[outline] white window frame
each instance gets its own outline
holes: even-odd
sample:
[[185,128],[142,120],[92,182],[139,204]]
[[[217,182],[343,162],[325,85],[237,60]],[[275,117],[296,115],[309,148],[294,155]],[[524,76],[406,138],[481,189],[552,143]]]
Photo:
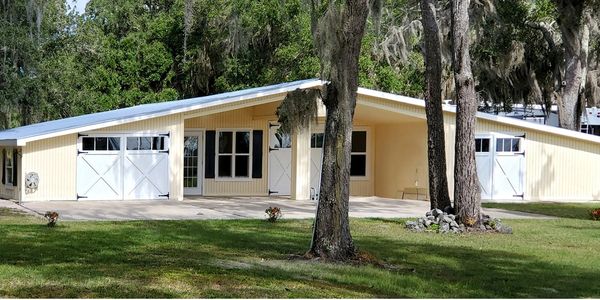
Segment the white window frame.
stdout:
[[[511,135],[499,134],[495,136],[494,141],[494,146],[493,150],[496,156],[511,155],[520,154],[524,153],[524,138],[520,137],[516,135]],[[518,151],[514,151],[513,152],[512,147],[510,151],[498,151],[497,149],[498,141],[502,139],[517,139],[519,142],[519,149]]]
[[[145,153],[149,153],[166,152],[170,150],[170,139],[168,135],[162,134],[128,134],[130,135],[125,135],[123,138],[123,150],[128,152]],[[164,149],[158,150],[153,149],[151,150],[131,150],[127,149],[128,138],[156,138],[154,137],[163,138],[164,140]],[[151,147],[152,149],[152,144],[153,142],[151,140]]]
[[[6,152],[6,158],[4,162],[3,161],[6,179],[5,180],[5,186],[12,188],[15,178],[13,178],[14,172],[14,156],[13,158],[14,153],[12,149],[7,149]],[[7,179],[11,179],[10,181]]]
[[366,145],[365,146],[365,152],[351,152],[351,158],[353,154],[354,155],[364,155],[365,157],[365,175],[351,175],[351,180],[369,180],[369,171],[370,167],[369,158],[370,132],[369,128],[363,127],[354,127],[352,132],[365,132],[366,136],[365,141]]
[[[205,169],[205,152],[206,134],[205,136],[206,128],[186,128],[184,132],[184,136],[202,136],[202,145],[198,149],[199,153],[198,154],[198,158],[199,162],[198,167],[198,183],[201,188],[196,190],[200,195],[204,195],[205,183],[205,179],[204,175]],[[190,191],[191,190],[196,189],[194,188],[188,188],[184,187],[184,195],[195,195],[188,192],[186,194],[186,190]],[[182,165],[183,170],[185,165],[185,161]]]
[[[353,126],[353,131],[363,131],[367,133],[366,140],[366,152],[362,153],[363,152],[351,152],[351,154],[366,154],[365,160],[366,158],[365,168],[366,168],[364,176],[350,176],[350,181],[366,181],[370,180],[371,174],[371,164],[370,157],[375,149],[372,149],[372,145],[371,141],[372,131],[371,127],[367,126]],[[309,146],[312,150],[312,134],[324,133],[324,126],[316,126],[311,132],[311,142]]]
[[[252,181],[252,170],[253,166],[252,162],[253,152],[253,129],[249,128],[224,128],[216,130],[215,153],[215,181]],[[245,132],[249,133],[250,138],[249,143],[249,152],[237,154],[235,146],[236,142],[236,132]],[[221,132],[232,132],[232,153],[225,153],[221,154],[219,151],[219,138]],[[240,177],[235,176],[235,156],[248,156],[248,176]],[[219,174],[219,158],[222,156],[230,156],[232,160],[231,163],[231,177],[221,177]]]
[[[78,143],[78,147],[79,151],[87,153],[96,153],[101,154],[99,153],[110,154],[118,154],[123,148],[124,144],[123,140],[125,137],[120,134],[93,134],[89,135],[84,135],[80,137],[79,138]],[[95,150],[95,139],[98,138],[119,138],[120,142],[119,146],[120,150]],[[83,147],[83,140],[86,138],[93,138],[94,140],[94,150],[84,150]]]
[[485,155],[485,156],[489,155],[493,152],[495,151],[495,146],[493,136],[489,135],[477,135],[476,133],[475,140],[488,140],[488,151],[484,152],[485,151],[477,151],[477,144],[475,147],[475,151],[476,155]]
[[[122,152],[133,151],[141,153],[153,153],[170,151],[171,143],[170,134],[166,132],[139,131],[127,132],[117,131],[119,132],[98,131],[100,132],[88,132],[82,133],[78,139],[77,146],[79,151],[87,153],[106,154],[118,154]],[[163,150],[127,150],[127,137],[163,137],[165,149]],[[98,137],[102,138],[103,137],[109,138],[110,137],[120,138],[120,150],[83,150],[83,138],[98,138]]]

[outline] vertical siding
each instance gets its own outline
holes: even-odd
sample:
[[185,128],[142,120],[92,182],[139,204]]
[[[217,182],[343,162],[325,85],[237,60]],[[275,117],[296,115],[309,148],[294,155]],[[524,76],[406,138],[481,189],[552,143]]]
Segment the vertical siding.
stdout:
[[23,173],[35,172],[38,173],[40,179],[37,191],[25,191],[23,201],[75,200],[76,200],[76,180],[77,134],[72,134],[53,138],[41,140],[28,143],[23,149],[22,163]]
[[[34,192],[25,191],[24,201],[73,200],[77,200],[77,189],[76,185],[77,177],[77,133],[28,143],[23,149],[23,172],[37,172],[40,177],[40,184],[38,190]],[[182,181],[182,171],[183,159],[182,155],[183,135],[181,116],[181,114],[158,118],[105,128],[91,133],[165,132],[171,133],[170,158],[170,193],[171,199],[182,199],[183,192]]]
[[[524,144],[526,165],[525,170],[525,186],[524,201],[581,201],[600,200],[600,144],[552,134],[494,122],[486,120],[478,119],[476,126],[476,133],[486,133],[491,132],[511,134],[525,134]],[[447,157],[448,161],[448,176],[451,193],[453,193],[454,143],[455,124],[455,114],[445,112]]]
[[[263,130],[263,155],[262,178],[258,179],[251,179],[253,178],[239,180],[221,179],[204,179],[203,189],[203,194],[207,196],[268,196],[268,141],[269,133],[268,120],[264,118],[254,118],[254,108],[250,107],[188,119],[185,120],[185,129],[192,129],[218,130],[223,129],[238,129]],[[266,114],[264,111],[259,114],[262,116]]]
[[478,131],[486,132],[491,131],[503,133],[526,134],[524,142],[526,163],[525,200],[534,201],[579,201],[600,200],[600,151],[600,144],[533,130],[520,128],[515,126],[505,125],[481,119],[478,125]]
[[455,163],[454,159],[455,155],[454,148],[455,150],[455,132],[456,128],[455,123],[455,114],[446,112],[444,114],[445,147],[446,155],[446,162],[447,168],[446,172],[448,183],[449,197],[454,200],[454,167]]
[[401,198],[403,189],[409,187],[414,187],[417,181],[419,187],[428,187],[427,152],[426,126],[425,122],[412,122],[410,123],[378,125],[376,139],[375,172],[376,176],[375,187],[375,195],[388,198]]

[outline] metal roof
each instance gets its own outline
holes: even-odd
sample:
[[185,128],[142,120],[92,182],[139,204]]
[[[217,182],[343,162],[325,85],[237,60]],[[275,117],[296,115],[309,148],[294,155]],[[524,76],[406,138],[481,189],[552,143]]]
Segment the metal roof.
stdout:
[[[187,112],[210,107],[284,93],[297,89],[313,88],[321,86],[325,83],[318,79],[303,80],[213,95],[182,100],[148,104],[51,121],[0,131],[0,145],[17,146],[23,146],[28,142],[68,134],[94,130],[126,123],[154,118],[173,114]],[[497,116],[479,112],[476,117],[494,122],[582,140],[600,143],[600,137],[551,126],[533,123],[507,117]],[[426,106],[423,100],[362,88],[358,88],[358,94],[422,107]],[[456,113],[455,106],[443,105],[444,111]]]
[[0,145],[23,146],[28,142],[47,138],[55,136],[86,131],[142,120],[219,105],[288,92],[299,88],[304,89],[323,85],[322,81],[318,79],[308,79],[256,88],[252,88],[243,90],[181,100],[140,105],[131,107],[61,119],[0,131]]
[[[508,117],[494,115],[477,111],[477,118],[486,120],[498,123],[542,132],[591,142],[600,143],[600,136],[593,135],[547,125],[535,123]],[[362,88],[358,88],[358,94],[383,99],[394,101],[421,107],[425,107],[425,103],[424,100],[388,93]],[[456,106],[450,105],[443,105],[443,110],[447,112],[456,113]]]

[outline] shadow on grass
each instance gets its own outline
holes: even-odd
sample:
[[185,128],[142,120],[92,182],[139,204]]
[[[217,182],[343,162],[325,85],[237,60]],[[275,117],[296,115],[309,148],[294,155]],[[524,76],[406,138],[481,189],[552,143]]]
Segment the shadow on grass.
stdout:
[[[483,251],[462,245],[439,246],[428,243],[409,242],[380,235],[356,237],[356,242],[361,248],[393,264],[414,266],[415,272],[384,270],[371,267],[361,267],[286,260],[288,254],[305,252],[310,241],[310,221],[288,221],[274,224],[258,221],[151,221],[145,222],[90,223],[71,223],[51,229],[35,224],[0,225],[0,234],[6,237],[0,245],[0,281],[22,277],[18,284],[0,288],[0,296],[21,297],[141,297],[161,298],[182,297],[331,297],[339,296],[404,297],[594,297],[600,296],[600,287],[594,284],[598,274],[587,269],[541,261],[535,257],[512,252],[508,249],[488,250]],[[6,265],[16,267],[12,275],[1,271]],[[183,288],[163,283],[167,280],[188,286]],[[225,287],[217,289],[213,286],[217,283]],[[383,220],[397,224],[401,221]]]

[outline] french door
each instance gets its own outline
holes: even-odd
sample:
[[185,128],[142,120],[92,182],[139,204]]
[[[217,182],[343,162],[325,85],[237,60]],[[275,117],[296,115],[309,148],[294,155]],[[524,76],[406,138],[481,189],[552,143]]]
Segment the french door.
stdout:
[[204,135],[204,131],[186,131],[184,139],[184,194],[189,195],[202,195],[203,176],[203,163]]

